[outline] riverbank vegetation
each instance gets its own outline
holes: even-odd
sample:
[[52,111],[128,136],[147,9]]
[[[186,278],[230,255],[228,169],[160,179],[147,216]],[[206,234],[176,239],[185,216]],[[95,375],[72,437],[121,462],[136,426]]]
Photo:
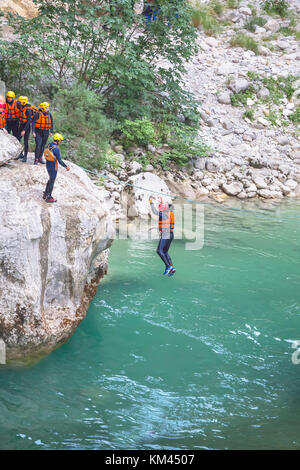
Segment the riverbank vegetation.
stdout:
[[[167,147],[168,153],[165,157],[183,164],[185,160],[178,149],[190,145],[198,127],[197,106],[192,97],[183,89],[182,82],[185,61],[189,60],[196,52],[196,31],[191,22],[191,8],[187,2],[160,0],[157,21],[151,21],[144,15],[135,11],[132,0],[94,1],[58,0],[54,3],[43,0],[38,0],[39,15],[31,20],[9,14],[9,23],[14,33],[13,41],[1,41],[0,64],[0,76],[9,87],[29,96],[31,101],[38,105],[40,99],[49,101],[55,118],[55,127],[67,135],[66,144],[67,152],[74,161],[78,160],[89,167],[103,167],[110,140],[123,142],[126,123],[148,122],[153,127],[156,138]],[[164,126],[165,131],[163,139],[160,131]],[[150,138],[145,145],[153,143]],[[155,0],[152,4],[155,12]]]

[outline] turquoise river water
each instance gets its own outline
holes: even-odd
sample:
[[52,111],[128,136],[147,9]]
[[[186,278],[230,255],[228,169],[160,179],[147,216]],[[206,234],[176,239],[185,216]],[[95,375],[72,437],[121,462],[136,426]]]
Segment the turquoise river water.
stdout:
[[300,356],[295,342],[300,340],[300,204],[285,203],[273,208],[254,212],[205,209],[204,247],[198,250],[186,250],[185,240],[175,240],[169,250],[178,271],[173,278],[162,277],[163,265],[155,252],[157,241],[116,240],[111,249],[108,274],[103,280],[85,319],[69,341],[37,364],[30,367],[0,367],[0,449],[300,449]]

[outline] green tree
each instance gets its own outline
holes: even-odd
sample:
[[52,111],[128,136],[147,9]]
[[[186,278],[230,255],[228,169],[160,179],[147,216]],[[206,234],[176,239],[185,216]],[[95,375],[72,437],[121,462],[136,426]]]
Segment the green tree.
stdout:
[[84,83],[88,88],[103,96],[106,112],[119,119],[151,118],[160,119],[162,115],[178,113],[181,108],[191,114],[193,103],[190,96],[182,90],[182,75],[184,71],[184,64],[195,52],[195,30],[192,26],[189,2],[179,0],[152,2],[153,9],[159,9],[158,21],[149,22],[145,16],[135,13],[132,0],[80,0],[58,0],[52,1],[34,0],[39,9],[39,14],[36,18],[28,19],[10,15],[9,22],[15,33],[15,39],[11,42],[2,41],[0,53],[0,74],[4,80],[19,87],[36,85],[48,96],[52,93],[53,82],[64,87],[75,81]]
[[54,121],[55,131],[64,134],[64,151],[67,157],[76,163],[88,169],[98,168],[102,168],[105,164],[109,147],[109,138],[114,129],[115,125],[114,121],[107,118],[103,112],[103,107],[102,98],[94,92],[86,88],[83,84],[79,84],[66,88],[62,89],[55,94],[52,104],[52,110]]

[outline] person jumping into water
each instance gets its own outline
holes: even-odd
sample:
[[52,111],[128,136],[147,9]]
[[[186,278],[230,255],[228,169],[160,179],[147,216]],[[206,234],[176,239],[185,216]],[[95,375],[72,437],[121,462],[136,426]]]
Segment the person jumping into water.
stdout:
[[174,237],[174,225],[175,221],[174,216],[174,206],[171,204],[167,204],[163,202],[162,198],[160,198],[160,202],[158,206],[158,211],[154,206],[152,198],[150,196],[149,201],[153,213],[159,216],[159,224],[160,240],[157,249],[157,253],[165,264],[166,268],[163,275],[173,276],[176,271],[174,267],[168,251]]

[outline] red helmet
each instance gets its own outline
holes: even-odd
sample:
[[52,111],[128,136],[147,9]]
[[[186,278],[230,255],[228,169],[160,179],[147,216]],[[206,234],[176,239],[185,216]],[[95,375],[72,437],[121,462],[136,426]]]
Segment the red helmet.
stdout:
[[163,202],[163,200],[160,196],[160,202],[158,206],[159,211],[163,212],[164,211],[167,209],[167,204]]

